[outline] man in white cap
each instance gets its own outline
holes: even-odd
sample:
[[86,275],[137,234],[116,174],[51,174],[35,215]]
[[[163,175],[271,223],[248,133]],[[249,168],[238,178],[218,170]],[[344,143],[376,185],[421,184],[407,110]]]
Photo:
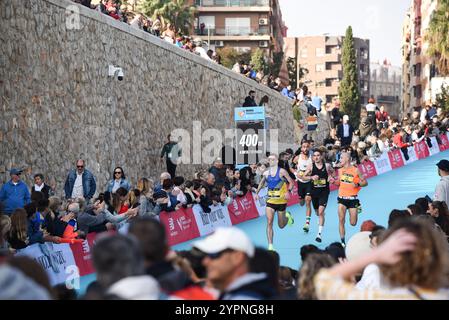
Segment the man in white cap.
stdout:
[[231,227],[227,228],[218,228],[213,234],[202,240],[197,241],[192,246],[204,253],[203,264],[206,268],[207,274],[207,280],[217,289],[221,292],[219,300],[262,300],[274,298],[276,293],[269,280],[266,273],[251,273],[249,264],[252,257],[254,257],[255,249],[251,241],[245,233],[236,227]]
[[340,141],[341,141],[341,145],[342,147],[351,145],[354,128],[349,123],[349,116],[344,114],[343,119],[343,123],[337,126],[337,136]]

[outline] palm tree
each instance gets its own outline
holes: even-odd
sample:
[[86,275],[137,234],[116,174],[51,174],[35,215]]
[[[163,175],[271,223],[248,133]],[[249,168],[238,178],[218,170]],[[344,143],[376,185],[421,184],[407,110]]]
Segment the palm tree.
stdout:
[[449,4],[449,0],[439,0],[437,7],[433,14],[425,39],[429,44],[427,51],[428,55],[434,58],[437,67],[440,75],[444,76],[449,75]]
[[188,0],[143,0],[140,4],[140,10],[146,15],[155,18],[159,14],[162,19],[164,24],[170,23],[175,26],[175,30],[183,33],[188,34],[192,26],[192,25],[196,11],[196,7],[188,4]]

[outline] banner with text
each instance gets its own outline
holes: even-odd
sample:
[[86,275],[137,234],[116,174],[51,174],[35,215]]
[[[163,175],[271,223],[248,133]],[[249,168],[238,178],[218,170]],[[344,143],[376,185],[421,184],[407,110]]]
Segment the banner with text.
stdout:
[[[265,187],[266,188],[262,188],[259,192],[259,200],[255,201],[255,205],[257,209],[259,216],[263,216],[266,215],[266,208],[267,194],[267,190],[269,190]],[[253,197],[255,200],[255,193],[253,193]]]
[[391,167],[393,169],[399,168],[403,166],[404,166],[405,162],[402,152],[400,149],[395,149],[388,152],[388,156],[390,161]]
[[429,153],[431,156],[436,154],[440,152],[440,150],[437,139],[436,137],[432,137],[430,138],[431,148],[428,144],[429,149]]
[[232,224],[228,210],[227,206],[220,205],[210,206],[211,212],[208,213],[204,212],[200,205],[196,205],[192,208],[195,219],[199,232],[200,236],[207,235],[215,231],[216,227],[227,227],[232,226]]
[[234,225],[259,217],[259,214],[252,195],[249,191],[245,196],[241,197],[237,197],[229,204],[227,208],[230,216],[231,223]]
[[381,156],[374,161],[376,171],[378,175],[379,175],[392,170],[392,169],[389,158],[388,153],[383,153]]
[[358,164],[358,168],[360,172],[365,178],[366,179],[376,176],[377,176],[377,172],[374,163],[371,161],[365,161],[359,165]]
[[426,142],[425,141],[421,141],[421,142],[415,144],[414,146],[417,158],[419,159],[417,160],[423,159],[429,156],[429,150]]
[[168,212],[161,212],[159,216],[161,222],[165,227],[168,237],[169,245],[172,245],[183,242],[199,237],[200,235],[196,218],[193,213],[192,208],[188,208],[186,209],[182,208],[176,211],[167,213]]

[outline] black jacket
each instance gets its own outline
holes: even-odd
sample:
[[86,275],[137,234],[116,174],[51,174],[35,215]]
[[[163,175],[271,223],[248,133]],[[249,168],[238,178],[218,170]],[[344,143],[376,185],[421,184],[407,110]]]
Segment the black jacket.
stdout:
[[254,99],[250,96],[247,96],[245,99],[245,101],[243,105],[243,107],[246,107],[257,106],[257,104]]
[[[337,136],[340,140],[343,139],[344,132],[343,125],[344,124],[340,124],[337,126],[337,130],[336,134]],[[353,133],[354,131],[353,127],[349,124],[348,123],[349,127],[349,136],[350,137],[346,138],[352,140]]]
[[[256,281],[252,281],[248,283],[233,289],[224,292],[220,295],[219,300],[233,300],[237,299],[242,300],[246,299],[263,300],[269,300],[278,298],[279,295],[273,287],[271,282],[265,274],[265,277]],[[257,275],[256,273],[251,275]]]
[[[44,183],[44,186],[41,191],[44,195],[45,199],[48,199],[50,197],[51,193],[51,188],[47,185]],[[35,186],[33,185],[31,189],[31,197],[33,193],[37,191],[35,191]]]

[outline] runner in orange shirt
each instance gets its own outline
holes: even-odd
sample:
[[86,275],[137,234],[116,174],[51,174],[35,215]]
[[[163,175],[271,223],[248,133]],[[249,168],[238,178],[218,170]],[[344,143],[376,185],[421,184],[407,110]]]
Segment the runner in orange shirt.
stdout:
[[340,162],[342,166],[339,170],[339,179],[335,181],[335,185],[339,185],[338,201],[339,231],[342,245],[345,246],[345,224],[346,212],[348,209],[350,216],[350,223],[353,227],[357,224],[358,212],[361,208],[360,202],[358,198],[358,194],[361,188],[367,186],[368,184],[366,180],[356,167],[352,165],[350,153],[342,153]]

